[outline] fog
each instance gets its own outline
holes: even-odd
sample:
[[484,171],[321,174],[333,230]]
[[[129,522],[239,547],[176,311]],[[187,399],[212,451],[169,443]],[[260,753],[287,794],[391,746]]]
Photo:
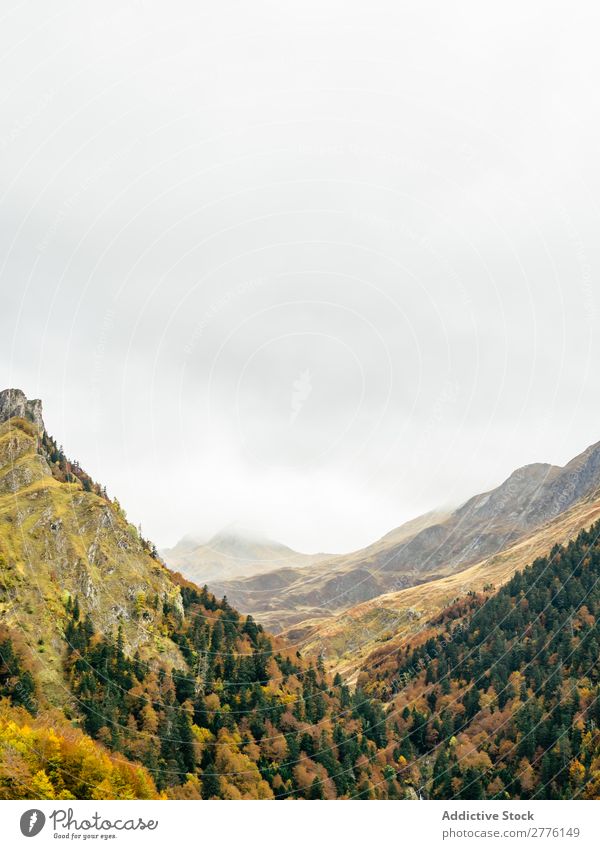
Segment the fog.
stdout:
[[206,537],[233,521],[305,551],[346,551],[366,544],[412,516],[495,486],[522,464],[543,460],[562,464],[600,437],[597,318],[599,305],[598,12],[592,3],[428,3],[368,2],[65,3],[18,4],[4,13],[0,35],[1,70],[0,331],[4,383],[43,399],[47,428],[122,505],[160,547],[190,532]]

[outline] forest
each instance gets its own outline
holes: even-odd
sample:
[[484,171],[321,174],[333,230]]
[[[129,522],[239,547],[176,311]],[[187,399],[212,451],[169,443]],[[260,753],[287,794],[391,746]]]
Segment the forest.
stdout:
[[600,796],[600,717],[597,616],[600,603],[600,524],[538,560],[499,589],[459,599],[398,650],[388,653],[384,645],[369,658],[354,689],[327,672],[322,658],[305,658],[269,635],[249,616],[242,616],[227,603],[179,578],[184,611],[157,596],[145,603],[161,607],[164,621],[185,662],[180,669],[126,653],[121,629],[111,635],[100,633],[79,598],[67,597],[64,609],[64,680],[72,697],[61,712],[44,704],[16,636],[6,632],[0,636],[0,749],[0,798],[38,793],[37,798],[334,799],[419,798],[459,799],[596,798]]
[[600,693],[598,669],[599,650],[597,620],[600,603],[600,525],[595,525],[564,547],[554,546],[548,557],[537,560],[494,594],[468,597],[447,610],[424,633],[390,657],[382,650],[375,654],[360,679],[366,691],[391,705],[401,753],[412,770],[417,764],[421,783],[434,798],[596,798],[600,789]]

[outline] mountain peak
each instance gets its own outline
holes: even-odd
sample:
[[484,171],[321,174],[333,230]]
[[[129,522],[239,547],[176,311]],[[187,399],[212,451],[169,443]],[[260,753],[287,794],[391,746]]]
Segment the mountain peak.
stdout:
[[224,527],[210,538],[205,545],[209,548],[228,546],[232,545],[237,546],[242,545],[255,545],[282,548],[288,548],[280,543],[272,540],[258,532],[250,529],[236,522],[234,522]]
[[10,388],[0,391],[0,423],[7,421],[13,417],[19,417],[32,422],[41,430],[45,430],[42,414],[42,403],[40,399],[28,400],[24,392],[19,389]]

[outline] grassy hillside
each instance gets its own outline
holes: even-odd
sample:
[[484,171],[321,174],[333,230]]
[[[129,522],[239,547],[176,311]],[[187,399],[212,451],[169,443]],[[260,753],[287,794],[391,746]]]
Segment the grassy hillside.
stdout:
[[581,530],[589,529],[600,517],[600,497],[592,496],[583,500],[557,518],[501,552],[455,574],[386,594],[352,608],[340,615],[301,623],[284,631],[282,635],[305,654],[323,654],[329,669],[342,674],[346,680],[354,682],[360,669],[378,646],[385,644],[389,652],[423,628],[423,624],[456,600],[472,592],[479,593],[490,587],[500,588],[514,573],[539,557],[547,555],[555,544],[562,544],[576,537]]
[[145,654],[158,655],[173,663],[180,663],[180,652],[167,635],[161,608],[153,603],[156,596],[182,609],[179,588],[173,584],[168,570],[156,559],[118,505],[85,488],[81,479],[58,460],[53,464],[46,442],[37,428],[26,420],[14,418],[0,425],[0,621],[15,628],[24,636],[43,691],[51,702],[59,704],[70,698],[62,678],[61,661],[63,652],[64,604],[67,597],[78,595],[93,616],[98,627],[108,632],[121,626],[128,646]]
[[[441,798],[600,796],[597,615],[599,606],[600,524],[566,548],[557,548],[494,593],[489,579],[504,580],[516,565],[514,553],[472,579],[488,581],[481,593],[466,585],[429,589],[430,607],[411,611],[407,629],[390,623],[390,637],[368,657],[352,690],[339,674],[331,678],[320,655],[311,660],[230,605],[165,569],[113,500],[33,422],[13,417],[0,428],[0,798],[280,798],[415,798],[418,791]],[[565,515],[563,525],[540,530],[539,547],[548,546],[550,533],[565,533],[590,520],[599,505],[592,499]],[[534,550],[533,542],[518,555],[526,559]],[[454,593],[454,603],[444,608],[446,592]]]
[[[145,797],[161,792],[175,798],[315,798],[403,796],[408,791],[393,779],[393,756],[380,709],[371,699],[355,698],[341,680],[329,680],[321,663],[309,663],[269,636],[249,617],[241,617],[230,605],[166,570],[115,503],[33,423],[14,417],[0,426],[0,623],[8,636],[0,641],[0,698],[4,698],[6,746],[0,743],[0,795],[10,798],[44,795],[78,794],[115,797],[130,793]],[[47,731],[60,749],[73,730],[92,759],[99,759],[97,788],[83,782],[69,785],[53,767],[53,755],[33,750]],[[22,752],[21,783],[8,780],[17,750]],[[65,742],[63,759],[70,764],[70,747]],[[127,764],[124,778],[118,778],[118,764]]]
[[455,574],[495,556],[528,537],[568,510],[590,498],[600,488],[600,443],[591,446],[563,467],[537,463],[517,469],[501,485],[490,491],[475,496],[449,515],[429,514],[405,525],[363,550],[324,561],[304,569],[287,568],[262,576],[236,581],[222,582],[219,586],[239,609],[252,613],[276,631],[283,631],[302,622],[338,616],[359,604],[392,592]]
[[471,593],[433,619],[419,635],[395,649],[383,646],[371,655],[359,677],[359,688],[388,702],[388,722],[393,715],[396,733],[401,741],[397,751],[406,760],[406,771],[416,773],[425,793],[435,798],[597,798],[600,790],[600,635],[597,624],[600,611],[600,522],[565,546],[555,546],[547,557],[540,558],[492,595]]

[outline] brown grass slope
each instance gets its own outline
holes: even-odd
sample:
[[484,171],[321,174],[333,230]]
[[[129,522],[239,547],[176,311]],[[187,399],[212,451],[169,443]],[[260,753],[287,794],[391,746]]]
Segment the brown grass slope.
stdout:
[[596,490],[560,515],[498,553],[454,574],[390,593],[353,607],[337,617],[304,622],[282,633],[305,654],[323,653],[329,666],[350,680],[355,680],[358,671],[369,664],[369,656],[376,650],[393,652],[403,640],[423,630],[429,621],[452,603],[470,593],[478,593],[491,588],[497,588],[510,579],[514,573],[539,557],[547,555],[555,544],[563,544],[576,537],[581,530],[587,529],[600,518],[600,490]]
[[239,609],[257,616],[273,630],[284,630],[307,619],[325,619],[378,596],[458,572],[500,553],[591,495],[600,484],[600,443],[589,448],[564,467],[538,463],[518,469],[496,489],[476,496],[449,515],[430,514],[393,532],[366,549],[349,555],[333,558],[304,569],[287,568],[237,581],[219,582],[218,587]]
[[[432,512],[405,523],[366,548],[344,555],[324,556],[316,555],[318,561],[302,568],[286,567],[244,579],[211,582],[210,587],[217,595],[226,595],[231,602],[243,611],[253,613],[272,631],[276,633],[304,619],[328,617],[335,610],[342,610],[366,597],[372,597],[382,592],[378,577],[382,563],[388,560],[390,551],[404,545],[427,528],[447,520],[449,514]],[[395,586],[393,578],[387,586]]]

